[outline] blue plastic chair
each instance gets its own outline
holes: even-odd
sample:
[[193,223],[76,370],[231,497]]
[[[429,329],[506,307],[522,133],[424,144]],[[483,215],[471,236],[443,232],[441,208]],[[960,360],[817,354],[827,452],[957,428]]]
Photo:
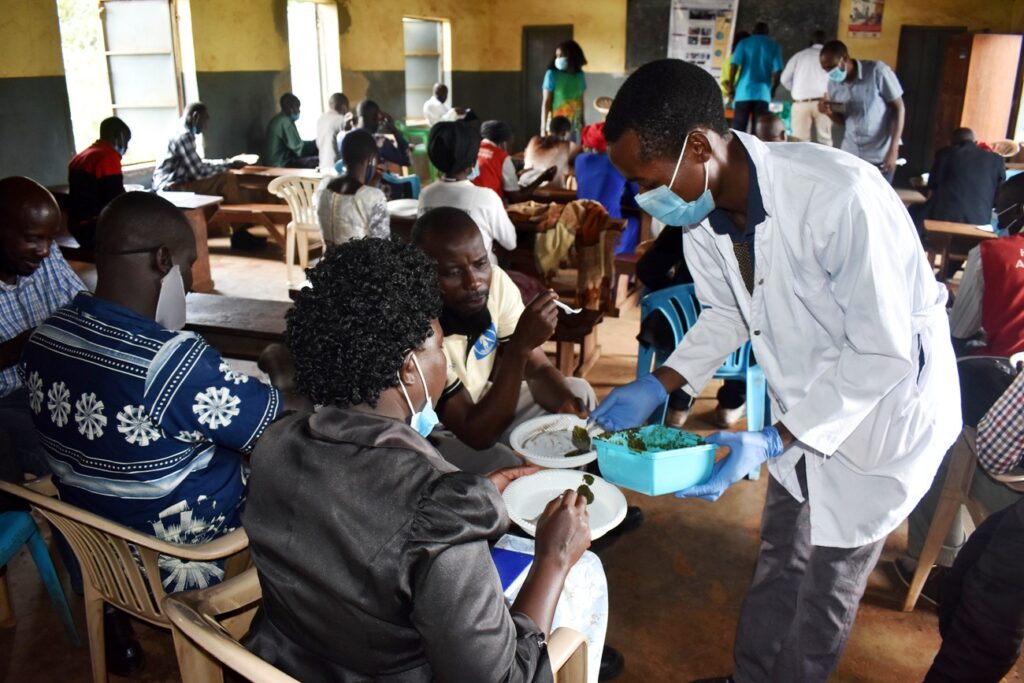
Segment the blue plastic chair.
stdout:
[[[747,429],[754,432],[761,429],[770,421],[770,408],[767,398],[767,385],[762,371],[756,363],[751,363],[751,345],[749,341],[729,355],[715,374],[715,378],[731,380],[744,380],[746,384],[746,407]],[[661,311],[673,331],[674,347],[681,343],[686,333],[696,322],[702,307],[696,297],[694,285],[684,284],[667,288],[645,295],[641,301],[641,321],[655,311]],[[650,373],[666,361],[669,354],[659,351],[641,342],[638,349],[637,378]],[[658,422],[663,423],[668,406],[667,399],[658,415]],[[760,467],[748,474],[749,479],[757,479],[760,475]]]
[[29,512],[25,511],[8,511],[0,514],[0,567],[4,567],[23,545],[27,545],[48,593],[71,639],[78,646],[80,642],[65,594],[46,546]]

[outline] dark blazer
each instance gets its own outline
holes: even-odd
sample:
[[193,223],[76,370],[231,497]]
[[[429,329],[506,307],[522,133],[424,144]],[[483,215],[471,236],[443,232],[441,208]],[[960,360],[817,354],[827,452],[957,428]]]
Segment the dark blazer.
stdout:
[[999,185],[1005,180],[1005,164],[1000,156],[979,147],[972,143],[962,143],[940,149],[937,153],[929,178],[928,186],[932,192],[924,211],[924,218],[987,226],[991,220],[991,213]]

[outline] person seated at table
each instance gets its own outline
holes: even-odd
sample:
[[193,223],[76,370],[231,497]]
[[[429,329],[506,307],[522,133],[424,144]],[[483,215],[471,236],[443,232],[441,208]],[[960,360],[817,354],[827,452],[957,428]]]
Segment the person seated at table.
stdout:
[[511,157],[508,152],[514,136],[511,126],[504,121],[490,120],[481,124],[480,133],[482,138],[477,158],[478,176],[472,180],[474,185],[491,189],[510,204],[527,200],[540,185],[554,177],[558,169],[553,165],[522,187]]
[[596,402],[592,387],[584,379],[564,377],[550,362],[541,347],[554,334],[558,318],[554,292],[545,291],[525,307],[519,290],[503,269],[490,263],[481,233],[470,215],[456,207],[438,207],[425,212],[415,223],[411,239],[436,263],[443,305],[440,319],[451,370],[437,409],[447,434],[439,434],[439,449],[448,460],[463,470],[480,473],[502,466],[521,464],[519,457],[508,448],[510,430],[523,421],[547,413],[570,413],[585,417]]
[[1006,178],[1005,164],[1001,156],[978,145],[973,132],[970,128],[958,128],[951,134],[950,145],[937,151],[927,182],[929,196],[925,202],[913,205],[908,209],[921,235],[924,235],[923,221],[929,219],[976,225],[988,225],[991,221],[991,214],[999,188]]
[[464,122],[440,122],[431,128],[428,144],[428,157],[441,174],[439,181],[431,184],[422,190],[419,199],[418,213],[421,217],[430,209],[438,207],[454,207],[467,213],[478,228],[481,235],[485,251],[492,264],[498,263],[492,247],[495,241],[509,251],[515,249],[517,241],[515,229],[500,197],[489,189],[476,186],[471,182],[478,175],[477,157],[481,142],[480,134],[473,126]]
[[300,118],[301,102],[293,93],[284,93],[279,100],[280,110],[268,123],[264,145],[264,151],[260,159],[262,165],[274,167],[303,168],[316,168],[319,161],[315,142],[302,140],[295,123]]
[[[409,143],[395,125],[392,117],[381,109],[375,101],[369,100],[362,100],[357,107],[357,118],[356,129],[361,129],[373,135],[379,148],[379,160],[402,167],[412,166],[409,154]],[[339,135],[339,149],[341,142],[348,131],[342,131]]]
[[[675,226],[665,226],[654,241],[639,258],[636,265],[636,276],[648,291],[653,292],[677,285],[694,283],[683,254],[682,228]],[[714,416],[714,423],[723,428],[730,428],[745,416],[746,384],[744,380],[725,380],[717,393],[718,404]],[[660,311],[656,310],[642,320],[637,340],[664,353],[666,357],[674,351],[677,346],[670,323]],[[670,394],[665,423],[680,428],[684,426],[695,399],[680,388]]]
[[345,173],[331,180],[318,195],[318,216],[325,245],[329,249],[355,238],[369,237],[390,238],[389,216],[385,194],[376,186],[380,182],[381,170],[376,163],[378,148],[372,135],[361,129],[347,134],[342,143],[342,156],[345,166]]
[[562,587],[582,569],[589,577],[591,614],[583,615],[603,641],[607,613],[605,583],[598,559],[585,551],[590,541],[587,506],[572,490],[547,505],[538,523],[533,566],[509,607],[487,546],[510,525],[501,492],[511,480],[537,471],[531,467],[498,470],[485,477],[458,471],[443,459],[425,437],[430,434],[448,372],[439,319],[443,312],[434,264],[416,247],[394,241],[369,238],[351,241],[329,251],[308,274],[312,287],[302,290],[287,318],[287,337],[299,389],[322,408],[288,415],[269,427],[254,451],[249,500],[243,517],[264,597],[245,643],[250,651],[302,681],[551,681],[545,645]]
[[950,324],[955,347],[961,352],[967,352],[967,341],[984,331],[984,345],[973,350],[983,354],[1006,357],[1024,350],[1024,236],[1020,231],[1024,223],[1024,174],[1012,178],[1000,187],[996,201],[999,230],[1006,234],[998,238],[983,241],[969,251],[963,274],[952,309]]
[[465,115],[466,110],[462,108],[453,108],[446,103],[449,92],[447,86],[442,83],[435,83],[432,90],[432,96],[423,104],[423,114],[429,125],[432,126],[441,121],[452,121],[460,119]]
[[[607,154],[607,146],[603,131],[604,121],[583,127],[581,138],[582,152],[575,157],[574,168],[577,184],[577,198],[598,201],[606,210],[610,217],[619,219],[623,218],[622,205],[636,207],[634,196],[639,192],[634,183],[628,182],[609,160]],[[627,224],[614,251],[616,255],[633,253],[639,240],[640,224],[639,217],[631,214],[627,220]]]
[[7,473],[6,480],[20,482],[23,471],[42,476],[50,471],[45,452],[33,424],[32,409],[42,401],[35,384],[23,382],[17,371],[17,364],[28,339],[36,327],[86,287],[64,259],[54,240],[59,230],[61,213],[56,201],[46,189],[34,181],[21,177],[8,177],[0,180],[0,318],[0,446],[0,469]]
[[524,152],[524,175],[531,170],[538,172],[553,166],[557,169],[554,176],[548,183],[546,187],[557,188],[564,188],[568,177],[572,174],[572,158],[578,147],[572,140],[572,124],[566,116],[556,116],[550,120],[548,135],[534,135],[529,141]]
[[787,136],[784,122],[778,114],[771,112],[767,112],[757,116],[755,124],[755,135],[761,140],[765,142],[786,142]]
[[[207,131],[211,117],[207,106],[201,102],[195,102],[189,105],[181,122],[182,130],[171,137],[153,172],[153,190],[160,191],[193,192],[199,194],[222,196],[226,204],[237,204],[241,201],[236,177],[229,169],[243,167],[245,162],[226,160],[202,158],[197,151],[197,138]],[[248,250],[260,249],[266,245],[266,238],[254,235],[244,228],[236,228],[231,233],[231,245],[233,249]]]
[[84,150],[73,157],[68,166],[69,199],[68,214],[68,229],[82,247],[91,247],[93,243],[96,220],[101,210],[114,198],[125,192],[123,178],[122,159],[131,138],[131,131],[125,122],[116,117],[108,117],[101,122],[98,139]]
[[349,100],[343,93],[337,92],[330,96],[327,110],[317,119],[317,137],[316,141],[319,157],[319,163],[318,167],[322,173],[334,173],[335,165],[340,157],[339,153],[338,136],[342,131],[350,129],[353,124],[353,117],[349,109]]

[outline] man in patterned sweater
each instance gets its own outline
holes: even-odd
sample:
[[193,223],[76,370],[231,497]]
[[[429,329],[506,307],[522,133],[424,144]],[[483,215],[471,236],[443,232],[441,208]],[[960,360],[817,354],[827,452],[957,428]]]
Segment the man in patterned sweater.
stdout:
[[[25,346],[20,367],[34,421],[64,501],[140,531],[177,543],[202,543],[237,528],[245,491],[245,473],[240,454],[249,453],[264,430],[282,411],[282,396],[275,388],[231,369],[216,351],[194,334],[177,331],[184,323],[184,295],[190,285],[196,244],[184,216],[163,198],[145,193],[127,193],[115,199],[99,217],[96,247],[98,282],[95,296],[84,291],[42,323]],[[161,560],[162,579],[167,592],[202,588],[223,578],[222,566],[211,562],[182,562],[168,558]]]

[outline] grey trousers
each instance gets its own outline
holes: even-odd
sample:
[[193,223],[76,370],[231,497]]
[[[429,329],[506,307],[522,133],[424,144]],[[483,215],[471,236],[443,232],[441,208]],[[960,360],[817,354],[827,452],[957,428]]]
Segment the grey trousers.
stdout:
[[753,580],[742,605],[736,639],[734,680],[738,683],[810,683],[827,681],[841,656],[869,576],[882,550],[884,539],[856,548],[836,548],[811,545],[804,464],[802,460],[796,468],[805,500],[802,504],[794,499],[779,482],[770,476],[761,529],[761,544]]
[[[524,460],[512,450],[509,444],[510,434],[515,427],[528,420],[546,413],[530,392],[528,384],[524,381],[521,387],[519,398],[513,420],[494,446],[486,450],[476,450],[463,443],[451,432],[442,428],[435,429],[430,437],[431,441],[446,460],[463,471],[479,474],[487,474],[499,468],[521,466],[525,464]],[[593,410],[597,403],[595,393],[587,381],[579,378],[569,377],[565,380],[567,386],[572,393],[581,399],[588,410]]]
[[[909,516],[908,521],[908,539],[907,554],[915,560],[919,557],[941,495],[949,465],[950,451],[946,455],[928,491]],[[981,502],[990,513],[1009,507],[1024,497],[1024,494],[1014,491],[1003,484],[993,479],[981,467],[976,466],[970,492],[971,497]],[[965,525],[967,510],[961,506],[943,543],[936,561],[940,566],[951,567],[957,554],[967,539]]]

